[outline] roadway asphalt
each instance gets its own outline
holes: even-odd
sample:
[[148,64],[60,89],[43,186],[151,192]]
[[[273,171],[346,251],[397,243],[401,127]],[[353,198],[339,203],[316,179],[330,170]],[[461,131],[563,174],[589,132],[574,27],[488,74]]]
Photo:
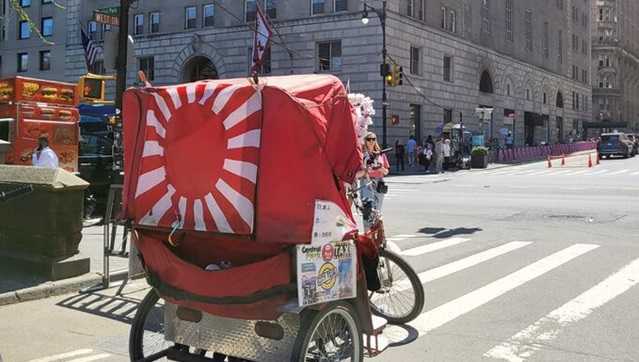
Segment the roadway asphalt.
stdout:
[[[426,304],[422,315],[407,326],[389,328],[386,335],[400,345],[404,336],[419,336],[404,344],[393,347],[371,360],[378,361],[559,361],[639,361],[639,310],[636,305],[639,295],[639,162],[637,157],[629,160],[606,160],[591,169],[583,166],[584,159],[569,159],[563,168],[557,165],[551,169],[540,163],[484,171],[475,170],[439,175],[396,176],[388,178],[390,190],[384,207],[387,235],[425,282]],[[36,361],[41,362],[126,361],[129,323],[146,286],[138,281],[126,287],[124,297],[113,297],[114,289],[89,295],[70,295],[0,307],[0,353],[6,362]]]

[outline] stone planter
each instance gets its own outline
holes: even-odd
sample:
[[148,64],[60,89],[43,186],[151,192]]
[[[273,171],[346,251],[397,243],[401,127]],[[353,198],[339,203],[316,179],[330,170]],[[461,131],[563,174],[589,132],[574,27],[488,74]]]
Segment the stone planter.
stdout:
[[488,164],[488,155],[471,155],[471,167],[474,168],[487,168]]

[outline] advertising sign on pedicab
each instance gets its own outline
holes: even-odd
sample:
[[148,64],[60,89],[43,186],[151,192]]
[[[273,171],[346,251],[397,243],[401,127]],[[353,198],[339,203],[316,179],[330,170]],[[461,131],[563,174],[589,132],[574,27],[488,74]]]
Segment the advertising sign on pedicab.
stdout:
[[353,298],[356,296],[356,250],[353,241],[341,241],[341,237],[350,229],[348,218],[344,215],[339,206],[331,202],[318,200],[315,204],[315,212],[311,243],[310,245],[297,245],[298,302],[300,306],[305,306],[337,300]]

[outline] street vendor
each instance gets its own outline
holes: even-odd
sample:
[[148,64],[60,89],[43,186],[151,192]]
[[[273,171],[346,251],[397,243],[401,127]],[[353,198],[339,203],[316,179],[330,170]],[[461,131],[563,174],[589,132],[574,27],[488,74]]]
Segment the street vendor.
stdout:
[[51,168],[55,169],[58,168],[59,164],[58,158],[55,152],[49,146],[48,138],[46,136],[42,136],[38,138],[38,147],[34,151],[32,155],[32,160],[33,166],[40,167]]

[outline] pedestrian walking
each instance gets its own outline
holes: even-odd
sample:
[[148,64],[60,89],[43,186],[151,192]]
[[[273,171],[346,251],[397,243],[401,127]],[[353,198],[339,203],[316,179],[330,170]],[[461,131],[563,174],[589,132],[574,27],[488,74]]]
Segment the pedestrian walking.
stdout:
[[428,172],[430,168],[432,159],[433,157],[433,147],[430,143],[426,143],[424,148],[423,151],[424,165],[423,163],[424,169],[427,173]]
[[443,164],[443,169],[447,171],[448,171],[449,167],[451,152],[451,143],[449,139],[445,139],[442,144]]
[[400,143],[399,139],[396,139],[395,144],[395,148],[396,166],[397,172],[399,172],[401,166],[401,171],[404,171],[405,167],[405,149],[404,145]]
[[509,131],[505,139],[505,144],[507,149],[512,149],[514,146],[514,139],[511,132]]
[[34,151],[32,155],[32,165],[38,167],[51,168],[55,169],[59,167],[59,162],[58,158],[56,154],[49,146],[48,138],[44,136],[38,138],[38,147]]
[[440,174],[438,173],[443,173],[443,171],[442,167],[444,158],[443,153],[443,143],[441,138],[437,138],[435,142],[435,153],[434,151],[435,158],[434,163],[435,161],[435,173]]
[[428,135],[427,140],[426,138],[425,144],[430,144],[431,146],[431,150],[434,150],[435,146],[435,142],[433,140],[432,135]]
[[411,135],[407,143],[408,160],[408,164],[409,168],[413,168],[415,166],[416,154],[417,143],[413,135]]

